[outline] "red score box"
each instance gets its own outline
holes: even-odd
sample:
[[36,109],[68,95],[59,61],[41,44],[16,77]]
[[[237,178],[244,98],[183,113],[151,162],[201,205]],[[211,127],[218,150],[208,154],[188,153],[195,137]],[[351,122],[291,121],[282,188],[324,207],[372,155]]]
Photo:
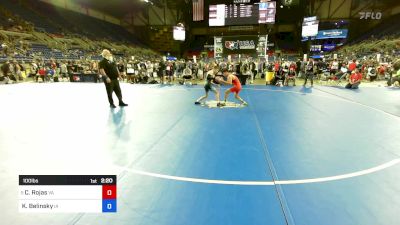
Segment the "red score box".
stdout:
[[116,199],[117,195],[116,185],[102,185],[102,198],[105,199]]

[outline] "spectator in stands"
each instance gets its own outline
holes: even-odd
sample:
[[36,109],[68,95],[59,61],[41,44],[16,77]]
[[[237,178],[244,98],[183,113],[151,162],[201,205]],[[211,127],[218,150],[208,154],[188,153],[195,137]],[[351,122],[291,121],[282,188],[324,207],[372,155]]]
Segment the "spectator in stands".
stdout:
[[177,78],[180,78],[182,76],[184,68],[185,68],[185,64],[184,60],[180,61],[177,61],[175,64],[175,70],[174,72]]
[[384,64],[380,64],[377,68],[378,77],[382,78],[383,80],[384,78],[386,73],[386,69],[387,69],[385,65]]
[[377,78],[377,71],[373,64],[372,63],[368,65],[367,70],[367,77],[369,78],[370,82],[372,82],[376,80]]
[[21,81],[23,80],[22,73],[22,67],[15,59],[13,62],[13,69],[14,69],[13,73],[15,77],[16,81]]
[[397,61],[397,62],[393,64],[393,70],[392,74],[393,74],[391,78],[389,79],[387,85],[388,83],[388,86],[396,85],[395,84],[397,81],[399,86],[400,84],[400,60]]
[[46,69],[46,81],[50,81],[53,80],[54,82],[55,74],[55,70],[53,69],[49,66],[47,66]]
[[37,83],[39,80],[40,77],[42,81],[45,82],[47,81],[47,74],[45,65],[42,63],[39,64],[38,72],[38,76],[36,78]]
[[62,61],[60,64],[60,76],[64,79],[65,79],[69,76],[68,75],[67,65],[65,61]]
[[[182,80],[181,84],[186,84],[187,79],[188,80],[192,80],[193,79],[192,72],[193,72],[189,67],[189,65],[187,65],[185,69],[183,71],[183,77],[182,75],[183,81]],[[189,82],[190,85],[193,83]]]
[[252,60],[249,65],[250,65],[251,75],[251,82],[249,83],[253,83],[254,81],[254,79],[256,79],[258,72],[258,63],[260,63],[254,60]]
[[280,64],[277,71],[276,69],[275,72],[274,78],[271,83],[274,85],[283,85],[285,81],[285,73],[283,68]]
[[345,63],[342,63],[341,68],[340,66],[340,71],[335,75],[339,80],[344,79],[348,80],[347,79],[348,75],[350,72],[348,69],[348,68]]
[[126,76],[125,68],[125,64],[124,63],[121,59],[117,65],[118,70],[122,78],[122,81],[125,80]]
[[10,79],[6,76],[5,77],[1,71],[0,73],[0,84],[6,84],[10,83]]
[[97,61],[92,61],[90,64],[90,69],[92,73],[98,74],[99,70],[98,68],[98,64]]
[[74,82],[74,80],[73,75],[75,70],[75,66],[73,62],[74,61],[68,61],[67,67],[67,71],[69,78],[70,82]]
[[250,79],[250,83],[254,82],[252,81],[253,77],[252,79],[253,74],[252,72],[251,63],[246,63],[246,65],[245,63],[243,67],[242,65],[242,76],[238,76],[240,77],[238,78],[243,80],[240,80],[242,84],[246,84],[246,81]]
[[7,44],[6,43],[2,43],[1,46],[2,52],[3,50],[3,55],[8,56],[8,53],[9,49]]
[[198,63],[193,63],[192,68],[192,75],[194,79],[198,79],[198,69],[199,71]]
[[147,61],[146,63],[147,73],[147,77],[153,77],[154,66],[152,62],[151,61]]
[[293,86],[296,86],[296,75],[297,75],[294,67],[290,67],[290,68],[287,74],[286,73],[285,86],[288,86],[289,81],[293,81]]
[[0,71],[0,84],[7,84],[12,82],[9,78],[9,73],[8,68],[9,68],[6,64],[5,62],[2,66],[1,64]]
[[146,84],[148,81],[148,77],[149,79],[147,72],[146,66],[143,64],[141,64],[141,66],[139,70],[139,81],[137,82],[144,84]]
[[11,67],[12,68],[10,63],[8,59],[1,67],[1,70],[4,77],[8,77],[6,78],[13,80],[11,79],[12,73]]
[[28,76],[29,77],[36,78],[36,75],[38,71],[38,66],[36,61],[34,60],[33,60],[30,65],[30,72]]
[[133,83],[133,76],[135,75],[135,71],[133,62],[131,61],[130,60],[127,64],[127,74],[126,72],[127,76],[127,82]]
[[275,72],[279,70],[279,68],[281,65],[282,64],[278,61],[275,61],[274,66],[274,70]]
[[199,79],[203,80],[205,78],[204,75],[204,63],[202,59],[200,62],[199,60],[198,67],[198,75]]
[[49,65],[50,69],[51,69],[55,72],[57,68],[57,65],[55,60],[53,59],[51,59],[49,63]]
[[301,59],[298,59],[296,62],[296,70],[295,71],[298,76],[302,75],[300,73],[302,65]]
[[336,74],[337,73],[339,68],[339,64],[337,60],[338,59],[334,59],[331,64],[330,67],[330,74],[331,76]]
[[356,68],[357,66],[356,59],[354,59],[349,63],[348,68],[349,72],[353,72]]
[[322,74],[325,69],[326,71],[327,66],[324,60],[318,60],[316,64],[315,63],[316,69],[316,74],[318,74],[318,76]]
[[174,71],[173,64],[171,61],[168,61],[166,64],[166,77],[168,81],[168,83],[171,83],[173,80],[173,75]]
[[128,104],[124,103],[122,98],[122,94],[118,79],[120,76],[116,63],[114,62],[114,58],[110,51],[106,49],[104,49],[101,54],[103,58],[103,59],[99,64],[99,71],[100,73],[103,77],[103,79],[106,89],[109,103],[111,108],[117,108],[114,104],[113,98],[112,96],[113,92],[115,92],[118,98],[119,102],[119,106],[124,107],[124,106],[128,106]]
[[358,68],[355,68],[351,75],[350,74],[349,82],[345,87],[345,88],[350,89],[358,89],[358,88],[360,84],[362,79],[362,75]]

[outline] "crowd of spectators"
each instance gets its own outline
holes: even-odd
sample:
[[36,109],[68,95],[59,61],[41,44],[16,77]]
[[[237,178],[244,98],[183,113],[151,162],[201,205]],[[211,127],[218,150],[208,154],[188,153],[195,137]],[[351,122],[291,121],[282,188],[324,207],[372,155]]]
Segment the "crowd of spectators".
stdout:
[[[262,80],[271,85],[281,86],[296,85],[296,79],[304,79],[304,85],[310,80],[312,86],[314,80],[340,83],[347,82],[346,88],[358,88],[361,82],[368,82],[385,81],[388,86],[398,85],[399,59],[391,57],[381,59],[385,62],[379,62],[373,58],[354,59],[350,60],[346,59],[319,60],[311,59],[307,61],[297,60],[298,61],[278,60],[269,63],[262,59],[255,59],[249,58],[242,60],[234,60],[230,61],[209,59],[187,60],[167,60],[161,57],[145,57],[147,58],[116,56],[118,68],[122,75],[123,81],[134,84],[163,83],[195,84],[204,79],[207,72],[215,65],[224,66],[239,77],[244,84]],[[7,60],[1,67],[1,79],[3,83],[7,81],[20,82],[31,79],[36,82],[80,81],[81,77],[76,75],[98,74],[98,63],[100,59],[94,60],[85,58],[80,60],[33,60],[30,64],[15,60]]]
[[[345,46],[336,52],[335,56],[331,55],[323,59],[310,59],[305,62],[301,59],[291,60],[278,59],[267,61],[257,58],[245,58],[233,60],[221,59],[203,59],[193,60],[189,59],[171,60],[164,59],[150,50],[143,48],[131,48],[135,51],[129,51],[129,44],[119,50],[109,49],[115,54],[118,61],[118,68],[126,82],[133,83],[166,83],[195,84],[200,80],[204,80],[208,70],[216,65],[226,65],[230,71],[237,75],[243,83],[253,83],[258,80],[265,81],[266,84],[281,86],[296,85],[296,79],[304,79],[303,85],[307,85],[308,79],[314,85],[314,80],[340,83],[345,80],[348,88],[358,88],[361,82],[373,82],[385,80],[388,85],[396,85],[398,81],[398,60],[400,41],[399,36],[390,36],[380,39],[369,39],[357,44]],[[67,44],[59,49],[51,48],[44,45],[38,50],[33,50],[29,43],[20,40],[16,43],[3,41],[0,34],[0,55],[4,58],[0,73],[0,82],[4,83],[19,82],[30,79],[36,82],[79,81],[82,77],[77,74],[98,74],[98,62],[102,59],[99,55],[101,49],[105,48],[104,43],[111,42],[106,40],[90,40],[86,37],[69,34],[71,38],[75,38],[86,43],[90,43],[90,48],[85,50],[77,48],[68,48]],[[32,24],[11,13],[4,8],[0,6],[0,29],[18,32],[32,32],[34,28]]]

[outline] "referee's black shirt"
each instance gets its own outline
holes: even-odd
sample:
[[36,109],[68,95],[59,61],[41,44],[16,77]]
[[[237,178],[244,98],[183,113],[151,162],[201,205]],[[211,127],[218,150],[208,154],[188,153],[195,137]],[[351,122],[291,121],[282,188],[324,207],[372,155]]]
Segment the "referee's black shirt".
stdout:
[[108,77],[112,80],[117,80],[119,76],[117,65],[116,66],[115,62],[111,62],[104,58],[103,59],[99,64],[99,69],[104,69],[105,72]]

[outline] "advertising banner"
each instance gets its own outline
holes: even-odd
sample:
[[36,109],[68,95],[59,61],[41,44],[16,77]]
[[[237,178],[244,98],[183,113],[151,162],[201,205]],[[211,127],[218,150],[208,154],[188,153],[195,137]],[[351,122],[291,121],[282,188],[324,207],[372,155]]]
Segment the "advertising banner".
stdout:
[[257,53],[257,49],[259,38],[258,36],[225,36],[227,37],[222,37],[223,53],[223,55],[244,54],[248,54],[252,55]]
[[336,44],[324,44],[322,49],[324,50],[322,51],[331,51],[335,49],[336,48]]
[[348,30],[346,29],[334,29],[332,30],[322,30],[318,31],[318,33],[316,39],[326,39],[343,38],[347,38],[348,32]]

